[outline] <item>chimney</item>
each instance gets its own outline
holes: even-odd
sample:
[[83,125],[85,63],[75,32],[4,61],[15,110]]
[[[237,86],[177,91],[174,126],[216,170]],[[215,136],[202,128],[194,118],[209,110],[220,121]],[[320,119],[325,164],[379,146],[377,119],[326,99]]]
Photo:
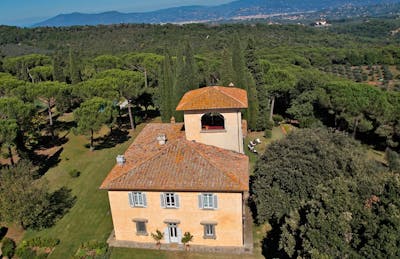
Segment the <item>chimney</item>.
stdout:
[[175,118],[173,115],[170,120],[171,125],[172,124],[175,124],[176,120],[175,122]]
[[165,134],[161,133],[159,134],[158,134],[157,138],[156,138],[159,144],[159,145],[163,145],[166,144],[167,139]]
[[231,87],[234,87],[235,86],[233,82],[229,82],[231,83],[227,86]]
[[116,160],[118,165],[122,165],[121,166],[125,164],[126,160],[124,156],[125,155],[117,155]]

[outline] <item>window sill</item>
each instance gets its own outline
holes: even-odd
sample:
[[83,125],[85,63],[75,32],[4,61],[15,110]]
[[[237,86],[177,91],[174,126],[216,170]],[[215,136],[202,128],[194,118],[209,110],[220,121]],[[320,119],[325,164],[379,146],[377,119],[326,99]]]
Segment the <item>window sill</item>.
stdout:
[[139,236],[147,236],[150,235],[146,232],[136,232],[136,235]]
[[146,206],[140,206],[142,205],[138,206],[140,205],[134,205],[136,206],[131,206],[131,208],[146,208]]
[[215,241],[216,237],[215,235],[213,236],[203,236],[203,239],[214,239]]
[[228,131],[225,129],[211,129],[205,130],[207,129],[203,129],[199,132],[202,133],[224,133]]

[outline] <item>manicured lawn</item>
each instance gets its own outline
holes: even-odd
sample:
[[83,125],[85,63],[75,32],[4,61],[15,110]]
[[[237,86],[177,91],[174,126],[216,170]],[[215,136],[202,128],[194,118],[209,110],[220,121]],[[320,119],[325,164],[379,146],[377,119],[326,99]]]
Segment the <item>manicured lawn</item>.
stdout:
[[[67,136],[69,140],[63,147],[64,149],[60,157],[61,160],[57,166],[49,170],[44,177],[48,182],[51,189],[55,189],[65,186],[71,189],[73,194],[77,197],[76,203],[72,209],[59,221],[51,228],[40,231],[28,231],[25,236],[25,240],[37,236],[59,238],[61,241],[52,254],[50,258],[67,258],[74,254],[81,243],[91,240],[105,241],[112,230],[112,224],[107,195],[106,191],[97,189],[109,171],[115,163],[115,158],[117,154],[122,154],[132,142],[133,137],[123,143],[111,148],[106,148],[101,150],[89,151],[84,145],[89,141],[83,136],[75,136],[71,133]],[[71,169],[78,169],[82,174],[77,178],[72,178],[68,173]],[[145,126],[141,124],[135,132],[134,136]]]

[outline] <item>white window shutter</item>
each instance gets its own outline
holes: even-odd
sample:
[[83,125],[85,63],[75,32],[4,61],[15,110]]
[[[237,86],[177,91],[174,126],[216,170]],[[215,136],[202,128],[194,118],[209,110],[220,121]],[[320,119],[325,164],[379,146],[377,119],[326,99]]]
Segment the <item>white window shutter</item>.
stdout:
[[203,207],[203,196],[204,195],[200,194],[198,196],[198,206],[201,210]]
[[128,198],[130,207],[135,207],[134,203],[134,199],[133,194],[132,192],[128,192]]
[[166,243],[170,243],[169,230],[169,229],[167,226],[164,230],[164,239]]
[[142,193],[143,205],[145,207],[147,207],[147,204],[146,193]]
[[218,207],[218,199],[216,194],[214,194],[213,197],[213,205],[214,209],[217,209]]
[[181,244],[182,244],[182,230],[179,228],[177,228],[177,233],[178,243]]
[[175,201],[175,207],[178,208],[180,207],[179,195],[175,193],[174,195]]
[[160,195],[160,203],[162,208],[165,208],[165,195],[166,194],[162,193]]

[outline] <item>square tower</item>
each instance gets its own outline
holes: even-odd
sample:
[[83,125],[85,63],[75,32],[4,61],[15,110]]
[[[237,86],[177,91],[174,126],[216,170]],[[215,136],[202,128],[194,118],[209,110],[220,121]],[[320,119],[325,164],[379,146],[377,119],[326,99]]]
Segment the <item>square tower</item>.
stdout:
[[211,145],[229,150],[235,151],[240,153],[244,153],[243,146],[243,136],[241,110],[248,107],[247,94],[245,90],[233,87],[211,86],[187,92],[183,97],[175,110],[184,111],[184,121],[186,140],[194,141],[208,145]]

